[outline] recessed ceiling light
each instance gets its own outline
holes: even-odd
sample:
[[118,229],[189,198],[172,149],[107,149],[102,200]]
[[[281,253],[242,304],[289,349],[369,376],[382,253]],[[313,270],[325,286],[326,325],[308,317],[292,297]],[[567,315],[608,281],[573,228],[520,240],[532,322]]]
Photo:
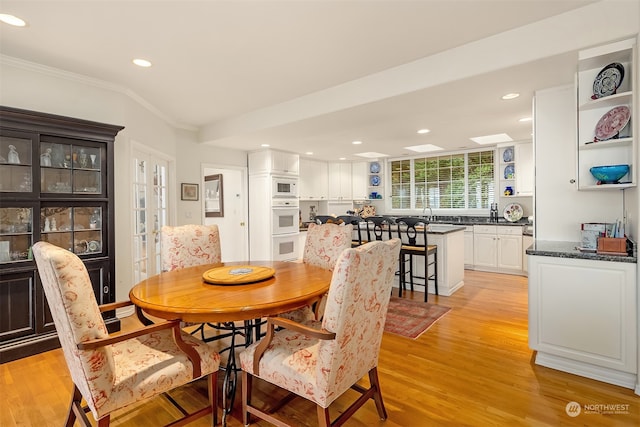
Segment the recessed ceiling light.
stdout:
[[307,155],[312,155],[315,153],[309,151],[309,152],[304,153]]
[[526,117],[519,119],[519,122],[528,122],[532,121],[532,117]]
[[425,134],[430,132],[430,130],[425,128],[426,129],[421,129],[416,132],[419,134]]
[[510,136],[505,133],[500,133],[502,134],[498,134],[469,138],[473,141],[479,144],[485,145],[486,144],[494,144],[504,142],[509,142],[514,140]]
[[443,148],[432,144],[424,144],[422,145],[418,145],[414,146],[404,147],[406,149],[417,152],[425,152],[438,151],[443,150]]
[[345,160],[347,159],[344,157],[340,157],[339,160],[342,160],[340,161]]
[[518,93],[509,93],[502,96],[503,101],[504,100],[509,100],[514,99],[520,96],[520,94]]
[[261,144],[261,147],[268,147],[271,145],[269,144]]
[[27,24],[26,23],[25,21],[13,15],[7,14],[0,14],[0,21],[10,25],[19,27],[23,27]]
[[362,153],[356,153],[355,155],[360,157],[369,158],[374,158],[387,157],[388,155],[380,153],[374,152],[366,152]]
[[136,65],[142,67],[151,67],[152,63],[149,61],[144,59],[138,58],[132,60],[132,62]]
[[362,141],[356,140],[357,141],[352,141],[353,146],[354,145],[358,145],[362,144]]

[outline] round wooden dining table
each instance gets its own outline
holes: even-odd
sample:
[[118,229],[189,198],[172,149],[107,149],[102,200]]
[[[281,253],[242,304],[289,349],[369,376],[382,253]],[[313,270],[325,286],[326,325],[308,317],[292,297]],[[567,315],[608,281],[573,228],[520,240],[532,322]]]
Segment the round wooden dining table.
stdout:
[[[129,297],[138,310],[161,319],[198,323],[224,323],[245,321],[245,345],[251,344],[253,333],[249,330],[254,330],[257,340],[260,335],[260,323],[257,319],[275,315],[311,304],[328,291],[333,271],[298,262],[254,261],[200,265],[158,274],[140,282],[130,290]],[[212,284],[205,281],[203,275],[213,269],[236,266],[242,271],[245,267],[271,267],[274,271],[273,276],[264,280],[243,284]],[[222,424],[226,427],[226,417],[231,413],[237,384],[237,369],[235,355],[236,346],[233,333],[223,381],[222,406],[223,410]],[[140,319],[144,322],[148,320],[138,313]]]
[[[201,265],[161,273],[140,282],[130,290],[129,297],[134,304],[148,314],[164,319],[198,323],[242,321],[271,316],[302,307],[317,300],[328,291],[333,271],[299,262],[252,261]],[[275,274],[270,278],[253,283],[232,285],[218,285],[205,282],[202,275],[213,268],[227,266],[264,266],[274,268]]]

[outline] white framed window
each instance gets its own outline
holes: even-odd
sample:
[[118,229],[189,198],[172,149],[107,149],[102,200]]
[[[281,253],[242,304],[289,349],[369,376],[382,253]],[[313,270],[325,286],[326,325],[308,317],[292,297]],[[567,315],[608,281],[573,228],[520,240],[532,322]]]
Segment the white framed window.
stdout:
[[457,153],[435,156],[396,160],[390,160],[391,209],[422,209],[430,207],[436,209],[488,209],[495,200],[495,183],[494,150],[486,150],[464,153]]

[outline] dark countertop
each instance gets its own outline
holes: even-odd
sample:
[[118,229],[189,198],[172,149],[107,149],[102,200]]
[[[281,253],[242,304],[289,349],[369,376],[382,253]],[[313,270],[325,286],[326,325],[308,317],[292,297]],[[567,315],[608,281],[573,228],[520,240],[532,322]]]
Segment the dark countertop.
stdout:
[[535,240],[533,244],[526,250],[526,255],[545,256],[563,258],[569,258],[593,260],[616,262],[637,263],[637,256],[630,256],[608,255],[586,252],[582,252],[576,249],[580,244],[579,242],[553,241],[545,241]]
[[[435,220],[428,221],[431,224],[446,224],[460,226],[485,225],[516,226],[524,226],[530,224],[526,218],[523,218],[516,222],[510,222],[503,218],[499,218],[498,222],[491,222],[489,217],[483,216],[437,216]],[[307,226],[308,222],[304,222],[299,231],[307,231]],[[400,215],[381,215],[392,219],[400,217]],[[423,217],[420,215],[405,215],[408,216]],[[527,234],[525,231],[523,234]]]

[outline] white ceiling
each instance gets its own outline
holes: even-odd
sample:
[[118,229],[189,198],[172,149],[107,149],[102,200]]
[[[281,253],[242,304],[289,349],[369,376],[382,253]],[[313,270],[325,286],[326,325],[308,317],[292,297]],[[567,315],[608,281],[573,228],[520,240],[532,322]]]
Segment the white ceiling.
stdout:
[[[469,137],[506,132],[516,140],[531,139],[531,124],[521,124],[517,119],[531,115],[531,101],[534,90],[573,82],[576,57],[573,52],[396,96],[370,96],[370,101],[331,110],[318,108],[315,114],[270,120],[270,108],[303,98],[318,99],[329,90],[332,97],[340,98],[341,89],[371,75],[384,75],[403,65],[589,4],[592,0],[564,0],[294,1],[124,1],[1,0],[0,13],[14,14],[28,22],[24,29],[0,25],[0,55],[15,58],[106,81],[133,92],[173,125],[198,132],[202,141],[209,144],[249,150],[258,149],[261,143],[303,154],[312,150],[316,158],[334,160],[341,156],[353,161],[355,152],[373,151],[395,156],[407,155],[405,146],[429,143],[451,150],[476,147]],[[155,64],[147,70],[130,64],[134,57],[144,57]],[[499,96],[515,90],[523,95],[514,101],[502,101]],[[253,126],[238,125],[249,115],[255,120]],[[415,134],[422,126],[433,130],[427,135]],[[364,141],[360,146],[350,145],[353,140]]]

